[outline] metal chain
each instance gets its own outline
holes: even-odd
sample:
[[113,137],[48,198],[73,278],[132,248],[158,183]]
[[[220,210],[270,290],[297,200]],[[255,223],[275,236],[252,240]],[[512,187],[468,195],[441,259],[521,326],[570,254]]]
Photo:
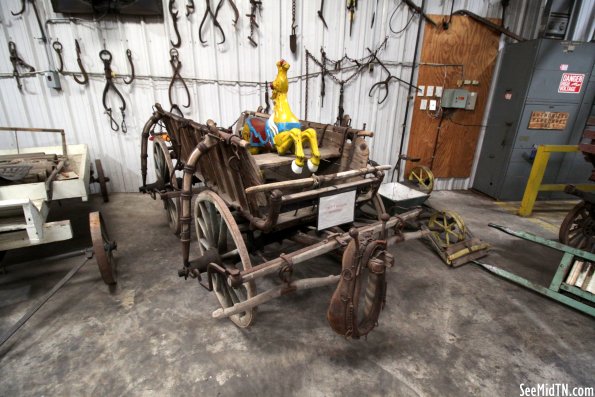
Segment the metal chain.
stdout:
[[296,7],[296,0],[292,0],[292,31],[295,31],[296,25],[295,25]]
[[309,58],[307,55],[306,60],[306,67],[305,88],[305,120],[308,120],[308,111],[309,91]]

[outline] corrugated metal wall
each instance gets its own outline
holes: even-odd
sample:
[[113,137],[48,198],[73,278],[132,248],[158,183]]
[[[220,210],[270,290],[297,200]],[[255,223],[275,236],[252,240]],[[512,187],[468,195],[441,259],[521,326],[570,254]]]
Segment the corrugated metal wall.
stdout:
[[[167,8],[168,0],[164,0],[165,21],[155,18],[120,18],[106,17],[99,21],[49,23],[46,31],[51,41],[58,39],[63,45],[65,67],[67,71],[78,71],[73,39],[79,39],[85,68],[92,73],[89,86],[76,85],[71,76],[61,77],[62,92],[48,88],[42,75],[24,79],[24,89],[20,93],[14,80],[7,47],[8,41],[15,41],[20,57],[42,71],[53,68],[46,55],[31,5],[23,15],[16,17],[9,12],[20,9],[20,0],[3,0],[0,4],[1,29],[0,62],[0,125],[65,128],[69,143],[88,143],[92,158],[101,158],[114,191],[136,191],[140,183],[140,131],[151,113],[151,106],[158,101],[168,108],[168,86],[172,71],[169,61],[170,39],[174,37]],[[288,49],[291,29],[291,0],[264,0],[257,33],[258,48],[252,47],[246,39],[249,33],[247,14],[250,6],[248,0],[236,0],[241,17],[237,27],[232,26],[233,13],[229,4],[225,3],[219,15],[227,40],[222,46],[214,43],[220,39],[207,22],[207,46],[198,41],[198,27],[205,9],[205,2],[196,0],[196,12],[188,18],[184,17],[186,0],[177,0],[182,46],[179,51],[183,67],[181,71],[191,91],[191,107],[184,111],[186,116],[201,122],[211,118],[224,127],[234,122],[242,110],[255,109],[264,102],[264,81],[273,79],[276,73],[275,62],[281,57],[291,62],[290,77],[305,74],[305,48],[318,57],[323,46],[329,58],[336,59],[346,54],[353,58],[365,57],[367,47],[374,49],[388,35],[388,43],[380,58],[392,63],[391,72],[401,79],[408,80],[419,18],[415,16],[404,33],[396,35],[389,31],[389,20],[395,8],[399,6],[391,21],[394,30],[398,31],[406,25],[411,15],[399,0],[359,1],[351,37],[345,0],[326,0],[324,13],[329,27],[325,29],[317,16],[319,1],[297,0],[298,52],[296,57]],[[393,82],[387,100],[381,105],[367,95],[372,84],[385,77],[377,66],[372,72],[366,71],[345,88],[345,111],[352,116],[353,126],[361,127],[364,123],[377,134],[372,143],[372,157],[380,163],[395,163],[404,120],[407,86]],[[121,76],[129,73],[125,50],[132,49],[137,78],[132,85],[124,85],[120,77],[115,82],[127,101],[126,120],[129,133],[112,132],[100,99],[104,87],[103,66],[97,54],[104,47],[113,53],[113,70]],[[330,78],[326,78],[326,95],[322,108],[319,93],[320,76],[310,78],[308,119],[333,123],[337,114],[339,87]],[[500,17],[500,0],[456,0],[454,10],[465,8],[482,16]],[[289,99],[296,114],[304,116],[305,82],[299,78],[291,83]],[[449,14],[452,1],[428,0],[427,13]],[[52,12],[49,0],[37,2],[43,19],[65,17]],[[120,119],[116,97],[109,96],[116,118]],[[182,90],[177,86],[174,97],[182,104],[185,100]],[[377,3],[378,9],[374,27],[370,28],[371,18]],[[318,72],[318,68],[311,63],[310,72]],[[347,70],[339,79],[348,76]],[[10,145],[9,139],[2,144]]]

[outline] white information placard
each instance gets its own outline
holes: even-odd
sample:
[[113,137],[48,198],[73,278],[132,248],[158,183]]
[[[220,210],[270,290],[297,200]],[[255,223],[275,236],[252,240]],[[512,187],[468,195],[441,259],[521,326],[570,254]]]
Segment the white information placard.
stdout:
[[354,190],[328,196],[320,197],[319,201],[318,216],[318,230],[322,230],[331,227],[351,222],[354,220],[355,203],[356,195],[356,191]]

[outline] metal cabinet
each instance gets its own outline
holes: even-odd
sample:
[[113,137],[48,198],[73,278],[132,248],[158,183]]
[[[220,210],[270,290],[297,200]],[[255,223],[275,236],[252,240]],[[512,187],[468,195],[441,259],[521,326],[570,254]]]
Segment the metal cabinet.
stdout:
[[[500,200],[521,200],[529,174],[536,145],[543,144],[579,144],[587,118],[592,110],[595,93],[595,75],[593,71],[595,59],[595,43],[574,43],[550,39],[538,39],[509,45],[503,49],[493,95],[492,102],[475,178],[472,188]],[[552,154],[543,183],[585,183],[591,175],[591,164],[584,161],[580,153]],[[565,197],[560,193],[545,193],[540,193],[540,198]]]

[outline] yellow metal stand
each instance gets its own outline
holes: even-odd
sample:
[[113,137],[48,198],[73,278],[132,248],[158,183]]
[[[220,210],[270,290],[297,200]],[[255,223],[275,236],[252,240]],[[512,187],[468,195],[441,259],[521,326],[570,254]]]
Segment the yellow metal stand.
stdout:
[[[542,182],[551,153],[566,153],[579,152],[579,145],[539,145],[536,154],[531,171],[518,213],[521,216],[525,217],[531,215],[539,191],[564,191],[566,184],[542,184]],[[595,191],[595,184],[577,184],[576,187],[581,190],[588,191]]]

